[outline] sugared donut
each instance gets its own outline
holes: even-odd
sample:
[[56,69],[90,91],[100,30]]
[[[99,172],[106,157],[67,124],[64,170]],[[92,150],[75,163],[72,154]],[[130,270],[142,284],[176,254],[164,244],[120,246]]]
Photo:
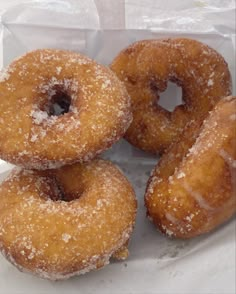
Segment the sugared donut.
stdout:
[[[231,79],[228,67],[222,56],[210,47],[195,40],[180,38],[179,39],[147,40],[137,42],[122,51],[114,60],[111,65],[111,68],[124,83],[131,99],[133,114],[133,121],[126,134],[126,139],[132,144],[140,149],[154,153],[162,153],[180,134],[188,121],[192,120],[206,114],[215,104],[221,98],[231,94]],[[182,88],[182,95],[183,105],[179,105],[171,112],[158,105],[159,96],[160,92],[166,91],[168,81],[172,81]]]
[[78,164],[67,166],[57,170],[45,171],[15,170],[2,184],[0,188],[0,250],[8,260],[21,270],[27,271],[44,278],[55,280],[64,279],[102,267],[107,264],[112,256],[125,259],[128,253],[127,244],[134,225],[136,210],[136,202],[134,192],[130,184],[121,172],[112,163],[101,160],[96,160],[83,165]]
[[0,158],[23,167],[38,169],[56,168],[66,164],[85,161],[91,159],[109,147],[124,134],[131,121],[132,117],[129,98],[127,92],[122,84],[111,70],[80,54],[68,51],[46,49],[31,52],[14,61],[0,76]]
[[182,238],[190,238],[208,232],[227,220],[236,212],[236,101],[236,97],[231,96],[220,100],[203,123],[201,121],[190,123],[178,141],[173,144],[160,160],[152,175],[146,190],[145,201],[149,217],[153,220],[154,224],[163,232],[171,236]]

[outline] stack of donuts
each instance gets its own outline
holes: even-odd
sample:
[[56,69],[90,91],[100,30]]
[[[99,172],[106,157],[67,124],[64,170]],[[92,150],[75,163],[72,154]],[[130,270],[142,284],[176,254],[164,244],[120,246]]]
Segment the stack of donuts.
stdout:
[[0,157],[18,166],[0,186],[0,250],[7,259],[21,270],[33,273],[43,278],[54,280],[64,279],[102,267],[108,263],[110,258],[125,259],[128,255],[128,242],[134,226],[136,211],[136,200],[132,186],[121,172],[110,162],[94,158],[124,135],[132,119],[130,99],[124,86],[111,70],[80,54],[62,50],[38,50],[26,54],[16,60],[2,73],[0,85]]
[[[0,157],[16,166],[0,186],[0,250],[6,258],[20,270],[30,272],[44,278],[55,280],[63,279],[105,266],[111,258],[124,259],[128,256],[128,243],[134,227],[136,212],[136,200],[133,188],[121,171],[110,162],[96,157],[124,136],[134,146],[144,151],[162,155],[148,182],[144,199],[148,216],[160,231],[169,236],[180,238],[189,238],[208,232],[235,215],[236,129],[236,97],[231,96],[231,76],[227,65],[222,56],[210,47],[195,40],[177,39],[145,40],[134,43],[120,52],[111,64],[110,69],[81,54],[63,50],[45,49],[30,52],[12,62],[0,75]],[[165,91],[170,80],[182,88],[183,103],[170,112],[158,104],[161,92]]]

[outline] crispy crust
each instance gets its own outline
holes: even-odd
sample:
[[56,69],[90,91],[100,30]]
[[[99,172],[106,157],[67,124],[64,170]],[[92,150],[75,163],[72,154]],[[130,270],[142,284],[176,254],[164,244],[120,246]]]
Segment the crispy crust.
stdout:
[[65,279],[75,275],[82,274],[91,270],[100,268],[107,264],[112,256],[119,259],[125,259],[128,254],[127,245],[134,226],[136,211],[136,201],[134,192],[130,184],[121,172],[112,163],[102,160],[96,160],[90,163],[82,165],[78,164],[51,171],[35,171],[16,169],[2,184],[0,188],[0,249],[7,259],[21,270],[30,272],[43,278],[54,280]]
[[[124,134],[132,120],[130,100],[126,90],[122,84],[111,70],[78,53],[68,51],[47,49],[30,52],[14,61],[11,65],[2,72],[0,76],[0,157],[5,160],[17,165],[28,168],[39,169],[55,168],[76,162],[86,162],[108,148]],[[65,93],[71,100],[69,112],[58,116],[50,114],[50,103],[58,93]]]
[[[227,65],[222,56],[213,49],[206,45],[195,40],[181,38],[177,39],[147,40],[137,42],[120,52],[111,64],[111,68],[125,85],[131,99],[133,115],[133,121],[128,130],[125,137],[133,145],[145,151],[156,153],[162,153],[172,142],[176,140],[183,130],[187,122],[193,119],[206,116],[208,112],[217,102],[220,98],[231,95],[231,76]],[[172,113],[168,111],[157,104],[160,92],[165,91],[168,81],[174,82],[182,88],[184,104],[176,107]]]
[[147,186],[145,197],[145,202],[147,209],[147,213],[157,227],[166,234],[181,238],[190,238],[208,232],[227,220],[235,214],[236,210],[236,181],[236,97],[230,97],[222,99],[210,113],[204,122],[200,121],[190,123],[177,142],[170,146],[159,162],[152,175]]

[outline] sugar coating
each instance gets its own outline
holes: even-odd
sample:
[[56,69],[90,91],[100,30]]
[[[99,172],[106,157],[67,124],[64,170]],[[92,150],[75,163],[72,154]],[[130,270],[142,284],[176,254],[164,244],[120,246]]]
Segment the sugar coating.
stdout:
[[[132,116],[129,97],[124,87],[112,71],[81,54],[62,50],[44,49],[30,52],[14,61],[1,73],[0,92],[5,94],[0,105],[0,157],[5,160],[23,167],[38,169],[56,168],[67,164],[88,161],[108,148],[124,134],[132,120]],[[55,97],[62,99],[70,99],[69,112],[59,115],[50,112],[52,105],[60,110]]]
[[187,182],[184,182],[183,186],[190,197],[193,197],[196,201],[199,207],[204,209],[207,210],[214,210],[214,208],[210,206],[206,200],[204,198],[199,192],[195,191],[189,186]]
[[127,244],[133,229],[136,212],[136,202],[134,193],[130,184],[119,170],[109,162],[102,160],[95,160],[89,164],[69,166],[53,171],[36,171],[15,169],[0,186],[0,195],[2,200],[0,206],[0,250],[7,259],[20,270],[32,273],[43,278],[54,280],[64,279],[102,267],[109,263],[110,258],[121,248],[126,254],[118,253],[123,259],[127,254]]
[[68,233],[63,233],[62,236],[62,240],[66,243],[68,243],[71,238],[71,235],[67,234]]
[[6,69],[1,70],[0,75],[0,82],[4,82],[8,81],[8,80],[10,77],[10,75],[13,70],[14,69],[8,68],[4,68]]
[[[126,134],[126,137],[129,142],[142,150],[154,153],[162,153],[173,141],[177,140],[179,136],[189,121],[206,115],[220,99],[231,94],[232,88],[231,76],[227,65],[223,57],[213,49],[206,45],[195,40],[180,38],[175,39],[145,40],[136,42],[132,44],[119,53],[112,63],[111,68],[124,83],[131,98],[133,110],[133,121]],[[184,94],[183,101],[183,105],[179,105],[171,112],[161,107],[158,103],[160,97],[160,93],[166,90],[168,81],[174,82],[181,87]]]
[[233,169],[235,169],[236,167],[236,160],[232,158],[233,157],[229,155],[228,152],[227,153],[224,149],[220,149],[219,152],[219,154],[229,166]]
[[195,122],[190,123],[180,137],[168,150],[162,157],[153,172],[146,190],[145,199],[148,215],[152,218],[155,225],[163,232],[168,235],[183,238],[190,238],[208,232],[227,220],[236,213],[235,185],[236,163],[235,153],[236,131],[236,121],[230,118],[236,114],[236,97],[231,96],[224,98],[218,102],[214,108],[208,115],[204,121],[199,120]]

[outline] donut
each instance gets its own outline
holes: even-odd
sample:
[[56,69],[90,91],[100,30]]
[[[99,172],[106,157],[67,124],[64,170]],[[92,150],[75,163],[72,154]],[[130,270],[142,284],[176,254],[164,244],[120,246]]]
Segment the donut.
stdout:
[[45,169],[58,168],[66,164],[72,164],[76,162],[86,162],[108,148],[124,134],[132,119],[130,104],[130,99],[124,86],[110,69],[97,63],[89,58],[78,53],[53,49],[43,49],[30,52],[12,62],[0,75],[0,158],[16,165],[30,169]]
[[220,100],[206,118],[203,122],[199,120],[188,124],[185,130],[177,141],[173,143],[161,158],[152,175],[147,186],[145,197],[145,204],[147,208],[147,213],[149,217],[160,231],[170,236],[181,238],[190,238],[211,231],[234,215],[236,211],[236,102],[236,97],[229,96]]
[[[113,61],[110,67],[124,84],[131,98],[131,102],[133,114],[133,120],[125,136],[128,141],[136,147],[145,151],[155,154],[160,153],[161,155],[169,145],[178,138],[188,121],[192,120],[201,116],[206,116],[220,98],[231,95],[231,76],[227,65],[222,56],[213,49],[206,45],[195,40],[183,38],[176,39],[150,40],[138,41],[122,51],[118,55]],[[166,90],[168,81],[176,83],[182,90],[182,98],[183,104],[178,106],[171,112],[159,105],[158,104],[160,93]]]
[[42,278],[54,280],[66,279],[75,275],[82,274],[94,269],[98,269],[108,264],[111,257],[125,259],[128,254],[127,246],[134,224],[136,212],[136,201],[134,191],[127,179],[112,163],[102,160],[96,160],[82,165],[78,163],[55,170],[28,170],[17,167],[1,185],[0,190],[0,250],[8,260],[20,270],[32,273]]

